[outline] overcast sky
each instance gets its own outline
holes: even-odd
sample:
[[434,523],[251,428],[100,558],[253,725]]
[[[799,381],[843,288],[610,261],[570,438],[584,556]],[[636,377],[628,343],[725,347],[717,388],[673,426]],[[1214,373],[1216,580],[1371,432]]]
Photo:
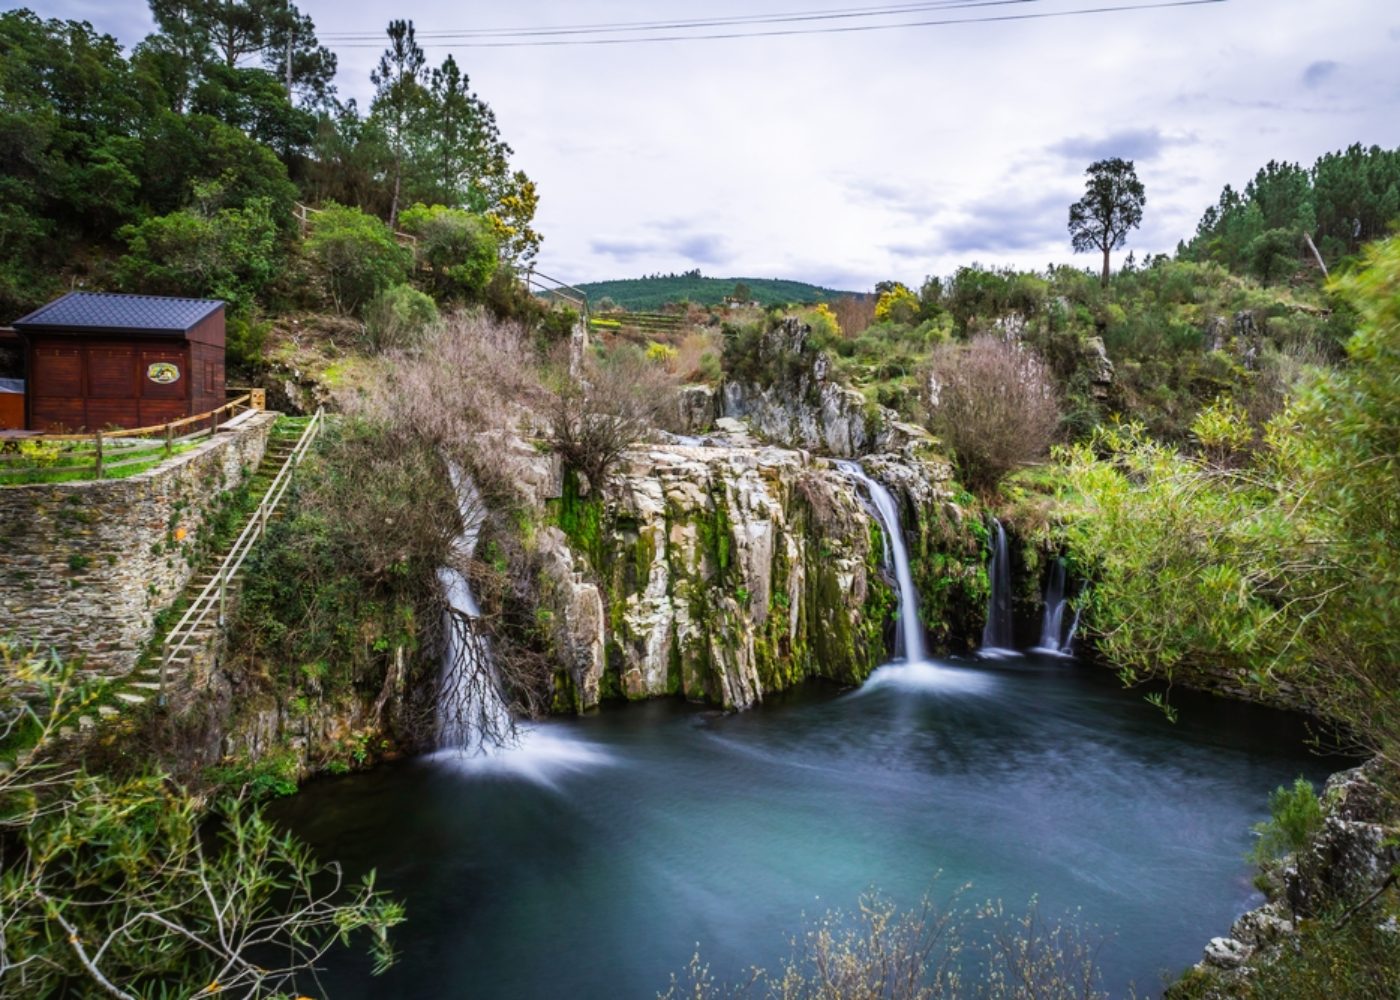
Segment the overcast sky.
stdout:
[[[471,48],[448,42],[424,45],[433,65],[453,51],[540,190],[541,270],[567,281],[584,281],[699,268],[709,276],[791,277],[859,291],[886,277],[913,283],[968,262],[1037,266],[1073,260],[1065,230],[1068,205],[1083,191],[1083,169],[1095,158],[1118,155],[1135,160],[1148,197],[1144,226],[1128,242],[1138,253],[1173,250],[1227,182],[1240,186],[1270,158],[1303,161],[1354,142],[1400,146],[1400,4],[1393,0],[1228,0],[1217,4],[1010,22],[898,28],[865,32],[618,46]],[[433,0],[297,0],[322,32],[379,32],[390,16],[412,18],[420,31],[527,27],[871,7],[877,0],[518,0],[507,4]],[[133,46],[152,26],[141,0],[40,0],[29,5],[45,16],[82,18]],[[815,24],[866,24],[1115,6],[1144,0],[1036,0],[993,7]],[[383,45],[338,43],[340,96],[369,99],[369,71]]]

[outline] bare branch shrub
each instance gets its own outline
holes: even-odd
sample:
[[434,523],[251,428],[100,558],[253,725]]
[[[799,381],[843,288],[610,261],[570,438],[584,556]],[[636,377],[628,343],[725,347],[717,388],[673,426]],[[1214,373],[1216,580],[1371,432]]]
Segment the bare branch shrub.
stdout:
[[1040,357],[1024,345],[991,335],[980,335],[967,344],[947,344],[935,349],[928,371],[928,425],[953,451],[960,476],[969,487],[983,491],[993,489],[1006,473],[1046,455],[1058,428],[1060,414],[1052,377]]
[[854,296],[844,296],[831,303],[830,307],[843,334],[848,338],[858,337],[874,322],[875,315],[876,297],[871,295],[858,298]]
[[[379,361],[385,370],[367,392],[342,399],[345,417],[328,427],[322,445],[298,474],[295,507],[270,533],[260,572],[247,586],[240,613],[241,648],[284,673],[283,682],[318,698],[355,688],[380,688],[396,667],[397,646],[424,650],[414,666],[437,674],[441,661],[432,652],[448,650],[452,635],[438,571],[446,565],[469,577],[473,570],[473,548],[457,544],[464,530],[479,531],[489,512],[506,521],[521,501],[511,456],[521,453],[516,429],[530,420],[527,405],[540,395],[533,352],[520,329],[461,312],[428,329],[417,347],[385,353]],[[395,703],[394,727],[399,738],[417,744],[432,742],[438,685],[415,683],[409,705]],[[470,493],[455,488],[451,468],[481,488]],[[313,674],[298,676],[299,664],[321,664]]]
[[719,360],[723,352],[723,337],[714,330],[696,330],[685,335],[676,346],[677,356],[668,363],[669,370],[687,382],[712,381],[717,378],[719,371]]
[[959,904],[965,885],[940,906],[927,897],[913,910],[901,910],[887,897],[871,891],[862,896],[854,913],[831,909],[792,941],[792,953],[777,972],[755,968],[746,981],[734,985],[718,982],[697,951],[682,975],[674,975],[661,1000],[716,1000],[757,996],[767,1000],[1107,1000],[1097,956],[1104,940],[1091,930],[1071,921],[1046,921],[1034,900],[1020,914],[1009,914],[997,900],[970,909]]
[[429,329],[418,347],[383,355],[384,374],[368,394],[342,399],[343,408],[384,427],[395,437],[426,444],[468,472],[492,510],[509,507],[519,500],[514,485],[518,478],[511,445],[516,436],[532,436],[537,413],[548,408],[549,397],[540,384],[538,359],[528,333],[518,324],[500,322],[478,313],[457,312]]
[[601,489],[612,466],[626,449],[647,437],[675,408],[672,402],[677,382],[664,366],[647,360],[640,351],[617,349],[601,361],[589,359],[580,381],[557,375],[550,404],[553,444],[568,467],[583,474],[592,490]]

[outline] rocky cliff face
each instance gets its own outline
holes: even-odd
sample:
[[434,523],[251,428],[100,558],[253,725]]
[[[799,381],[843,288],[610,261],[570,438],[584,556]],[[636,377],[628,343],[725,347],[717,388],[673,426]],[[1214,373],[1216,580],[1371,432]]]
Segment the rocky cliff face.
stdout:
[[[746,421],[758,435],[772,442],[842,458],[852,458],[867,454],[902,451],[912,442],[928,438],[921,428],[900,422],[895,412],[867,401],[859,392],[841,385],[832,378],[830,358],[807,343],[809,329],[796,318],[787,318],[757,339],[742,372],[733,373],[725,380],[712,404],[715,415]],[[697,398],[687,397],[683,413],[692,425],[706,410]]]
[[[1364,906],[1365,901],[1375,902],[1380,891],[1393,882],[1393,873],[1400,864],[1400,817],[1392,791],[1387,793],[1385,765],[1379,757],[1360,767],[1334,774],[1323,788],[1324,823],[1305,848],[1289,858],[1274,874],[1267,904],[1238,918],[1227,935],[1210,939],[1202,960],[1166,992],[1167,1000],[1218,1000],[1259,995],[1250,990],[1250,981],[1259,969],[1277,961],[1284,949],[1298,949],[1298,934],[1308,921],[1333,920],[1338,906]],[[1351,915],[1356,920],[1381,920],[1379,907]],[[1392,916],[1382,929],[1400,941]]]
[[580,497],[570,481],[554,507],[559,528],[544,533],[549,594],[554,598],[555,644],[563,665],[556,678],[556,706],[584,709],[611,695],[638,698],[670,694],[741,709],[810,675],[857,683],[884,657],[884,625],[893,597],[879,570],[880,541],[849,480],[827,463],[800,452],[759,445],[666,445],[629,452],[605,497]]
[[868,473],[891,489],[901,508],[901,522],[922,595],[920,614],[935,642],[946,642],[979,615],[986,596],[980,522],[954,501],[950,469],[930,435],[831,380],[826,356],[808,348],[806,327],[790,318],[749,343],[743,373],[733,373],[718,393],[703,386],[682,391],[679,411],[693,438],[675,438],[627,453],[602,495],[581,495],[579,483],[568,478],[547,502],[553,524],[537,537],[556,673],[554,707],[563,711],[587,709],[607,697],[683,696],[732,708],[744,708],[809,676],[858,683],[887,656],[897,598],[881,560],[884,548],[877,520],[853,479],[813,452],[841,458],[860,457]]
[[[554,707],[562,712],[588,709],[607,697],[642,698],[675,694],[731,708],[745,708],[808,677],[822,677],[845,683],[861,682],[886,656],[896,597],[881,562],[881,530],[853,480],[824,459],[797,450],[759,445],[741,432],[708,437],[705,444],[664,444],[628,452],[604,496],[581,496],[574,480],[565,480],[562,498],[549,502],[553,524],[538,535],[556,673]],[[904,509],[903,524],[912,553],[929,555],[927,571],[946,575],[940,586],[929,586],[923,611],[936,638],[946,633],[946,614],[964,593],[977,603],[980,548],[950,496],[947,465],[916,456],[895,454],[868,458],[867,470],[888,485]]]

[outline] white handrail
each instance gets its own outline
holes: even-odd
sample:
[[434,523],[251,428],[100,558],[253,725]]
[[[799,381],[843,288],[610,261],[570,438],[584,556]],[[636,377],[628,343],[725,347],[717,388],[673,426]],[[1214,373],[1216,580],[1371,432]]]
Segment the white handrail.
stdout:
[[204,623],[217,606],[219,627],[224,627],[229,584],[265,530],[271,514],[283,497],[290,482],[292,472],[304,457],[324,423],[324,411],[318,408],[259,503],[212,578],[201,590],[164,640],[160,674],[159,704],[165,704],[167,677],[170,661],[189,645],[198,626]]

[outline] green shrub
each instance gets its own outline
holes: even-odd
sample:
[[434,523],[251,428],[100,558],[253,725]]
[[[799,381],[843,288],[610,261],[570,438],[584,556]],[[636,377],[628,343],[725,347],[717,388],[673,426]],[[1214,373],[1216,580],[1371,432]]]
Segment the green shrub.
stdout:
[[209,215],[190,209],[148,218],[136,225],[123,227],[118,234],[128,244],[128,252],[118,262],[118,279],[123,288],[150,294],[218,298],[228,303],[230,314],[246,314],[264,289],[284,266],[285,254],[269,199],[253,198],[240,209],[223,209]]
[[[5,841],[0,866],[5,928],[0,994],[6,997],[112,996],[185,997],[222,992],[243,996],[292,996],[296,977],[308,974],[330,948],[364,932],[379,972],[393,960],[385,933],[403,919],[402,907],[375,891],[372,874],[353,886],[240,796],[199,797],[164,775],[143,770],[139,744],[123,739],[118,775],[93,769],[105,755],[97,739],[85,744],[82,761],[55,765],[77,753],[62,734],[106,695],[105,685],[56,660],[19,649],[0,638],[0,671],[11,683],[0,686],[0,718],[23,722],[0,726],[0,831]],[[262,777],[274,793],[285,776],[286,758],[275,757],[263,764],[230,763],[254,790]],[[267,954],[282,955],[275,969],[265,968]]]
[[228,361],[236,364],[253,365],[261,360],[263,348],[271,323],[255,321],[245,316],[236,314],[228,316],[226,326],[226,349]]
[[398,223],[401,228],[418,239],[417,252],[431,270],[434,291],[440,298],[480,301],[499,265],[499,246],[489,221],[469,212],[440,205],[426,206],[420,203],[401,212]]
[[573,308],[567,306],[545,307],[539,316],[538,325],[540,331],[547,342],[554,342],[568,338],[579,321],[579,313]]
[[444,563],[455,531],[454,504],[436,452],[427,442],[404,439],[366,422],[347,420],[328,429],[298,471],[284,518],[270,525],[264,540],[249,558],[250,572],[234,623],[237,645],[266,663],[276,665],[279,680],[292,690],[306,689],[326,698],[338,697],[360,686],[378,690],[395,647],[413,648],[422,627],[417,610],[433,607],[437,592],[436,568]]
[[332,203],[313,217],[305,246],[308,254],[318,269],[334,307],[342,313],[356,313],[383,291],[406,280],[412,254],[399,245],[389,227],[378,219],[356,208],[341,206]]
[[712,351],[703,352],[697,362],[697,369],[705,382],[713,384],[719,382],[723,374],[723,370],[719,355]]
[[1257,839],[1251,853],[1252,859],[1261,864],[1305,848],[1322,825],[1323,817],[1320,802],[1311,783],[1300,775],[1291,786],[1280,786],[1269,795],[1270,819],[1253,826]]
[[289,749],[254,760],[242,758],[228,760],[207,770],[206,778],[234,793],[245,792],[253,802],[295,794],[298,786],[299,761],[295,751]]
[[438,310],[433,298],[405,284],[394,286],[382,292],[365,307],[366,330],[372,348],[382,350],[409,346],[417,341],[427,327],[438,320]]

